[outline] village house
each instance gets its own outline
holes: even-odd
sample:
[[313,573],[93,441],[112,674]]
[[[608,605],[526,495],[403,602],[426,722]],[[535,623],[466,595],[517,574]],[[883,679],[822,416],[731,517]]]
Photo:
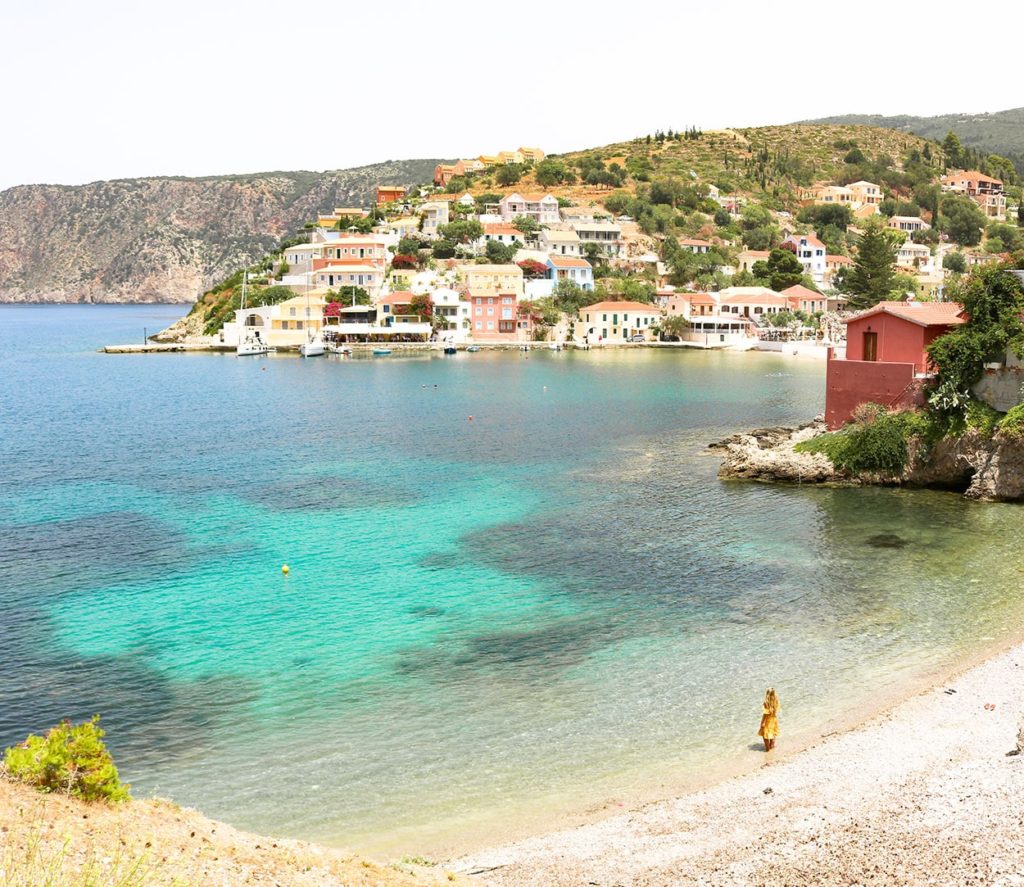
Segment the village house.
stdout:
[[[335,240],[323,244],[319,258],[325,260],[347,260],[380,264],[386,263],[388,256],[386,244],[383,238],[370,235],[342,234]],[[318,267],[314,261],[313,268]]]
[[786,297],[766,287],[756,286],[747,287],[737,286],[722,289],[719,293],[719,312],[724,315],[738,314],[756,321],[764,315],[777,313],[789,309],[789,302]]
[[482,224],[483,234],[477,243],[479,248],[484,248],[487,242],[495,241],[504,245],[523,245],[526,241],[525,235],[512,225],[502,222],[492,222]]
[[795,234],[786,238],[783,244],[790,244],[795,247],[796,256],[816,285],[820,286],[824,284],[827,264],[826,260],[827,250],[824,244],[813,234]]
[[648,342],[654,340],[655,336],[653,330],[660,322],[661,312],[656,306],[632,301],[603,301],[579,309],[586,340],[591,343],[602,344],[628,342],[638,335]]
[[706,253],[714,246],[710,242],[698,239],[687,238],[678,240],[680,246],[684,249],[696,254],[701,254]]
[[295,347],[305,343],[316,336],[322,326],[326,301],[322,295],[299,295],[271,306],[267,318],[268,324],[265,341],[272,347]]
[[545,159],[545,152],[539,148],[535,147],[521,147],[517,150],[525,162],[539,163]]
[[714,294],[704,293],[678,292],[674,291],[661,295],[657,302],[666,316],[681,316],[687,319],[694,317],[714,315],[718,313],[718,303]]
[[857,181],[845,186],[831,185],[820,185],[801,190],[799,197],[801,201],[824,205],[836,204],[847,206],[855,212],[867,208],[866,215],[873,215],[883,200],[880,185],[865,181]]
[[770,255],[770,251],[764,250],[744,250],[738,253],[736,267],[738,271],[747,272],[751,272],[754,264],[760,261],[767,261]]
[[882,202],[883,198],[881,189],[879,185],[861,180],[849,184],[846,186],[853,196],[852,207],[855,211],[864,207],[873,207],[877,208]]
[[542,250],[550,255],[579,256],[581,251],[580,237],[572,228],[551,227],[542,229],[540,233],[540,245]]
[[556,282],[562,280],[571,280],[587,291],[592,291],[594,286],[592,266],[584,259],[575,256],[552,254],[549,258],[547,263],[550,270],[550,278]]
[[841,269],[848,268],[854,264],[852,259],[846,256],[826,254],[826,267],[824,283],[827,286],[832,286],[835,276]]
[[845,357],[839,359],[830,348],[826,374],[826,422],[832,430],[848,422],[857,407],[864,403],[876,403],[888,408],[918,406],[922,401],[922,385],[930,370],[926,348],[931,342],[954,327],[965,322],[960,304],[948,302],[897,302],[885,301],[846,320],[847,334]]
[[499,211],[503,221],[510,222],[518,216],[526,216],[532,218],[541,225],[557,224],[560,220],[558,200],[550,193],[545,194],[531,193],[524,194],[512,193],[501,198],[499,205]]
[[499,292],[510,293],[521,296],[524,290],[524,277],[522,268],[514,264],[467,264],[458,266],[458,275],[465,287],[473,294],[491,294]]
[[929,230],[931,226],[921,218],[916,216],[893,216],[889,218],[887,225],[890,228],[911,234],[920,231]]
[[359,262],[353,263],[342,261],[316,268],[309,273],[312,285],[316,290],[335,289],[345,286],[353,286],[365,289],[371,296],[383,286],[385,271],[382,266]]
[[437,231],[440,227],[449,223],[449,206],[447,201],[439,200],[432,200],[422,204],[419,209],[422,222],[421,232],[430,239],[435,239],[439,236]]
[[922,244],[917,244],[907,239],[896,251],[896,264],[914,273],[931,274],[934,270],[934,261],[929,246]]
[[810,315],[827,310],[827,299],[824,295],[799,284],[797,284],[784,290],[779,294],[788,300],[789,311],[799,311]]
[[599,246],[603,255],[612,258],[619,256],[622,251],[624,243],[621,228],[618,224],[609,220],[575,221],[570,223],[578,236],[582,254],[585,244],[594,243]]
[[468,172],[465,160],[459,160],[452,164],[438,164],[435,168],[433,180],[435,184],[441,187],[446,187],[452,178],[463,176]]
[[376,205],[381,206],[392,202],[401,200],[405,198],[407,191],[406,186],[378,185],[376,189]]
[[519,324],[518,294],[514,292],[504,292],[493,290],[481,290],[475,291],[471,289],[469,295],[471,331],[472,338],[476,341],[517,341]]
[[986,175],[977,170],[967,171],[960,170],[941,176],[941,187],[943,191],[963,194],[973,199],[989,218],[1003,221],[1006,217],[1006,200],[1003,181]]

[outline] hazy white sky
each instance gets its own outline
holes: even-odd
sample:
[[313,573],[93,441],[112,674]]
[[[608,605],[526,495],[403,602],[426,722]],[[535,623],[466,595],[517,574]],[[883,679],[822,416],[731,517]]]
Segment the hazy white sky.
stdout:
[[[1007,2],[946,3],[903,0],[772,4],[757,0],[704,0],[697,2],[519,0],[511,3],[409,0],[387,2],[182,0],[158,3],[109,0],[4,0],[0,6],[0,81],[3,85],[5,133],[0,150],[0,189],[23,183],[81,183],[100,179],[158,174],[198,175],[283,169],[330,169],[401,158],[470,156],[531,144],[552,152],[595,146],[664,128],[740,126],[785,122],[840,113],[914,113],[999,110],[1024,105],[1016,42],[1024,22],[1024,4]],[[996,34],[989,52],[974,28]]]

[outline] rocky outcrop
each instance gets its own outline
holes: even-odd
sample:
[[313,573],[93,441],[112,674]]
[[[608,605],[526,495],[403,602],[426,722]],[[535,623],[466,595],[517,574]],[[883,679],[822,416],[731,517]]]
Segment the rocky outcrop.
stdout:
[[965,497],[985,501],[1024,501],[1024,439],[970,430],[963,435],[946,437],[930,447],[915,439],[909,444],[907,466],[901,474],[853,473],[837,468],[825,454],[796,452],[795,445],[827,431],[821,419],[796,428],[759,429],[711,444],[709,449],[724,453],[719,472],[721,478],[783,483],[834,485],[898,485],[961,491]]
[[327,172],[283,172],[203,178],[150,178],[107,181],[80,186],[30,185],[14,187],[0,193],[0,302],[192,302],[207,288],[240,267],[257,260],[319,213],[344,205],[368,205],[377,183],[413,184],[430,180],[437,159],[387,162],[353,169]]
[[821,454],[799,453],[794,450],[796,444],[810,439],[826,431],[823,420],[818,419],[797,428],[777,427],[757,429],[750,432],[737,434],[708,446],[710,450],[722,451],[724,457],[719,473],[719,477],[768,482],[824,484],[829,483],[857,483],[838,471],[829,459]]

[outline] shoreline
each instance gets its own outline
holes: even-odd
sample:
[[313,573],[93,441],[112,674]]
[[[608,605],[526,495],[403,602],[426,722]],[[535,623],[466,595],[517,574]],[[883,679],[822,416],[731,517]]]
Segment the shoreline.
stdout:
[[[947,667],[923,676],[900,694],[788,751],[766,755],[762,764],[699,789],[526,838],[504,842],[445,861],[446,867],[479,883],[501,885],[552,884],[665,884],[685,882],[732,884],[755,882],[798,883],[967,882],[992,861],[991,843],[1002,846],[999,876],[1024,876],[1024,842],[1018,841],[1016,816],[1007,816],[1024,787],[1024,756],[1005,756],[1015,745],[1024,703],[1024,632],[1018,631],[995,646],[969,654]],[[946,811],[945,817],[935,808],[952,798]]]

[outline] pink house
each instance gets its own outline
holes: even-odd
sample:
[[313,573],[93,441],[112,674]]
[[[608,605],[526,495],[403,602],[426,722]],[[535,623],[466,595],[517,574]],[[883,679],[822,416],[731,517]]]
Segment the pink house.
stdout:
[[471,335],[474,341],[493,342],[513,342],[517,340],[517,333],[519,316],[517,295],[515,293],[487,291],[485,294],[470,293],[468,300],[470,304],[470,323]]
[[927,345],[954,327],[965,322],[961,305],[953,303],[918,302],[881,302],[874,307],[847,320],[847,343],[845,359],[835,358],[830,349],[826,378],[826,423],[833,429],[845,424],[860,403],[877,403],[887,407],[919,405],[922,401],[922,386],[930,371],[927,354]]

